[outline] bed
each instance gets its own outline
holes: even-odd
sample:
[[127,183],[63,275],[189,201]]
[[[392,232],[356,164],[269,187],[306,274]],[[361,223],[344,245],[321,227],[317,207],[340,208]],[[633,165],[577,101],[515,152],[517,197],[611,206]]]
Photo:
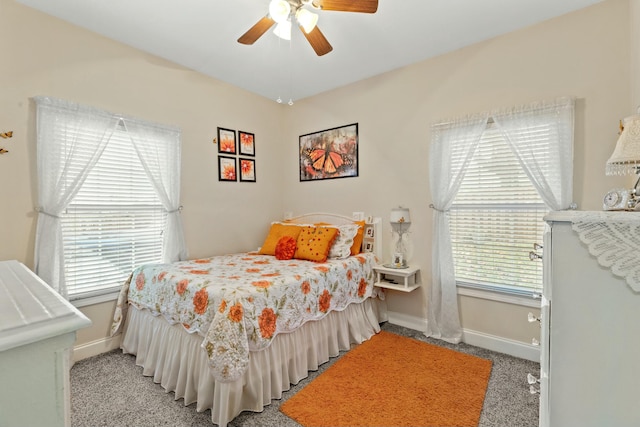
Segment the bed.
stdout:
[[[262,247],[256,252],[225,255],[166,264],[145,265],[135,269],[119,294],[111,335],[122,332],[121,350],[136,356],[136,364],[143,366],[143,375],[150,376],[166,390],[175,392],[175,400],[182,398],[186,406],[195,403],[198,412],[210,409],[212,422],[223,427],[242,411],[260,412],[267,405],[330,358],[377,333],[384,305],[379,303],[383,297],[375,287],[373,267],[377,261],[380,248],[361,238],[366,227],[372,228],[366,235],[379,235],[379,218],[357,224],[346,216],[313,213],[300,216],[286,222],[273,222]],[[330,249],[322,257],[325,246],[320,249],[312,245],[328,243]]]

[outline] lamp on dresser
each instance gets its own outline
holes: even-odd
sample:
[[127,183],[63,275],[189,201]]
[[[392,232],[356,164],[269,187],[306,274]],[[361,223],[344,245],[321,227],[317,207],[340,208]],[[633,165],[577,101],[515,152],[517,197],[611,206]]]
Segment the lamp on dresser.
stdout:
[[612,189],[603,197],[603,210],[626,210],[633,211],[640,207],[640,190],[638,186],[640,182],[640,114],[627,117],[621,125],[621,131],[613,153],[606,163],[606,175],[623,175],[638,174],[639,176],[634,186],[631,190],[623,189]]

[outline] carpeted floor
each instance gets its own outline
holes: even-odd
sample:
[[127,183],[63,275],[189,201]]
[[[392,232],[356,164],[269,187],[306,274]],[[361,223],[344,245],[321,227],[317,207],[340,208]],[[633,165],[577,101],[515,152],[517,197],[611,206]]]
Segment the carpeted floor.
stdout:
[[[142,377],[142,368],[134,365],[134,356],[122,354],[120,349],[77,362],[71,370],[71,421],[73,427],[126,426],[135,427],[158,426],[212,426],[209,410],[198,414],[195,409],[195,404],[185,407],[182,400],[175,401],[172,393],[167,393],[149,377]],[[491,360],[493,365],[479,426],[484,427],[533,427],[538,425],[538,396],[530,394],[526,376],[529,372],[537,374],[540,364],[464,344],[452,345],[425,337],[421,332],[385,323],[381,329]],[[284,394],[282,400],[275,400],[260,413],[243,412],[229,424],[234,427],[263,426],[298,427],[297,423],[279,411],[280,404],[296,393],[337,360],[339,356],[332,359]]]

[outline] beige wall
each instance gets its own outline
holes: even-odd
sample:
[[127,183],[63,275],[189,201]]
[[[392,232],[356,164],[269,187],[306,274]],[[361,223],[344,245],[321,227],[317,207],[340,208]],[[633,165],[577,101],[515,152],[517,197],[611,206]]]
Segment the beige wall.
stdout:
[[[282,207],[279,185],[283,177],[277,162],[282,132],[282,107],[274,102],[86,31],[8,0],[0,0],[0,14],[4,21],[0,28],[0,50],[5,58],[0,67],[0,131],[14,130],[13,139],[0,141],[11,152],[0,156],[0,259],[17,259],[33,269],[33,252],[36,221],[34,211],[37,201],[34,110],[30,97],[38,95],[52,96],[156,122],[179,126],[182,130],[182,199],[186,241],[191,257],[255,249],[261,244],[270,219],[281,217]],[[217,148],[212,142],[218,126],[254,132],[256,136],[257,183],[219,183],[217,176]],[[105,338],[114,303],[107,303],[100,307],[82,308],[94,322],[94,326],[79,333],[79,343]]]
[[[629,114],[630,48],[629,2],[621,0],[612,0],[503,36],[299,102],[287,114],[287,138],[294,146],[297,135],[358,121],[360,129],[360,177],[313,183],[298,183],[296,152],[287,152],[285,172],[285,207],[292,211],[323,210],[336,204],[346,212],[361,210],[384,218],[385,237],[389,237],[388,216],[391,208],[401,205],[411,208],[414,249],[413,263],[421,265],[425,282],[429,283],[431,260],[431,217],[428,178],[429,125],[434,121],[563,96],[576,96],[574,197],[581,210],[600,210],[602,194],[622,180],[604,176],[604,165],[615,144],[618,120]],[[538,326],[527,323],[526,314],[531,309],[460,296],[461,318],[465,329],[525,342],[538,334]],[[417,319],[425,318],[426,286],[411,294],[389,293],[389,309]]]
[[[36,95],[53,96],[182,128],[182,203],[187,245],[192,257],[251,249],[260,246],[270,220],[281,217],[282,212],[337,211],[344,213],[362,211],[384,218],[385,238],[389,237],[388,215],[391,208],[400,205],[412,208],[413,262],[422,265],[424,282],[428,283],[430,275],[431,216],[428,177],[429,123],[440,119],[562,96],[576,96],[575,199],[581,209],[600,209],[601,195],[621,180],[603,176],[604,164],[614,145],[618,120],[630,114],[630,49],[629,1],[613,0],[526,29],[298,102],[290,108],[95,35],[7,0],[0,0],[0,45],[5,59],[0,67],[0,131],[14,130],[14,139],[0,141],[11,152],[0,157],[0,259],[18,259],[32,268],[36,202],[34,110],[29,98]],[[355,178],[299,183],[297,151],[298,135],[358,121],[360,128],[360,176]],[[461,296],[461,316],[464,328],[525,343],[538,331],[526,322],[526,308]],[[211,141],[218,126],[256,133],[257,184],[217,182],[216,148]],[[82,308],[95,325],[79,333],[80,344],[106,337],[114,303]],[[416,319],[425,319],[425,287],[407,295],[389,294],[389,309]]]

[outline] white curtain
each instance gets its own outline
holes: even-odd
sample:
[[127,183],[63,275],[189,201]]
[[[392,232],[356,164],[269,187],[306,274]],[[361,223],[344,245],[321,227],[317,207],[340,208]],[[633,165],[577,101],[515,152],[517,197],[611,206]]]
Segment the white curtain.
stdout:
[[[36,274],[63,296],[67,297],[64,268],[64,256],[60,216],[78,191],[93,166],[100,157],[118,122],[111,114],[95,109],[48,97],[36,97],[37,155],[38,197],[38,219],[36,232],[34,262]],[[75,164],[82,163],[82,168],[69,168],[72,159]]]
[[[517,107],[507,110],[493,112],[492,116],[497,127],[512,149],[522,167],[545,203],[552,210],[560,210],[569,209],[573,202],[572,184],[573,180],[573,142],[574,120],[574,100],[570,98],[559,98],[553,101],[536,103]],[[541,133],[546,135],[550,140],[558,142],[540,147],[535,141],[540,139]]]
[[462,331],[459,319],[457,296],[451,241],[447,212],[450,208],[457,193],[470,160],[486,127],[489,114],[466,117],[445,123],[433,125],[429,159],[429,178],[433,211],[432,278],[428,299],[428,323],[425,335],[444,340],[453,343],[459,343],[462,337]]
[[163,237],[163,262],[168,263],[187,259],[187,252],[183,234],[183,226],[180,211],[180,169],[181,163],[180,130],[157,126],[129,118],[123,118],[124,125],[145,170],[168,215]]

